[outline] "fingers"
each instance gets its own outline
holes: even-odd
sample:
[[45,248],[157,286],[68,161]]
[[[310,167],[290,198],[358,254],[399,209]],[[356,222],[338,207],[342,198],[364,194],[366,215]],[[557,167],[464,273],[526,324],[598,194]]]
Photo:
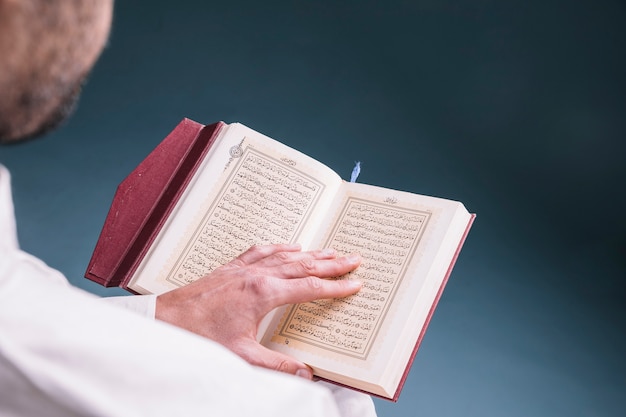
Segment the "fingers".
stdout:
[[[317,275],[314,273],[305,273],[301,271],[307,271],[310,260],[318,260],[333,259],[337,257],[337,252],[330,248],[312,251],[302,252],[300,244],[277,244],[273,245],[261,245],[253,246],[224,267],[235,267],[239,268],[247,266],[264,267],[268,268],[278,266],[282,266],[300,262],[304,263],[298,268],[292,266],[286,270],[288,277],[312,275],[328,277],[342,275],[348,271],[342,272],[341,268],[334,272],[329,272],[329,274]],[[293,275],[295,273],[300,275]]]
[[[255,273],[247,275],[246,288],[252,291],[257,302],[257,306],[268,311],[280,305],[312,301],[318,299],[343,298],[358,292],[362,285],[359,281],[347,279],[333,280],[324,279],[343,276],[358,267],[361,262],[361,255],[355,254],[342,257],[336,257],[336,252],[332,249],[304,252],[299,251],[291,252],[280,251],[282,245],[271,245],[271,247],[256,247],[251,249],[249,255],[256,251],[270,254],[265,257],[256,257],[256,263],[247,266],[255,269]],[[246,256],[247,261],[255,256]]]
[[293,257],[291,262],[285,262],[274,268],[274,275],[283,278],[297,278],[311,276],[326,278],[342,276],[358,267],[361,261],[360,255],[356,254],[335,258],[318,258],[313,252],[307,255],[309,256]]
[[361,281],[350,279],[330,280],[309,276],[309,277],[287,280],[281,280],[279,287],[272,295],[272,301],[276,306],[290,304],[294,304],[312,301],[320,299],[343,298],[355,294],[361,289],[362,285]]
[[251,364],[277,371],[299,376],[309,380],[313,378],[312,370],[306,365],[287,355],[270,350],[253,341],[246,340],[241,342],[235,349],[237,354]]
[[264,314],[281,305],[312,301],[318,299],[343,298],[358,292],[361,287],[360,281],[347,279],[332,280],[324,279],[343,276],[358,267],[361,261],[361,256],[356,254],[340,257],[331,249],[302,252],[299,245],[288,245],[264,245],[254,246],[230,263],[215,271],[231,275],[234,270],[240,281],[229,279],[229,284],[238,286],[249,299],[254,300],[255,311],[259,314]]
[[[362,284],[358,281],[349,279],[331,280],[324,279],[343,276],[358,267],[362,258],[356,254],[337,258],[327,259],[328,251],[291,254],[277,253],[276,258],[282,258],[283,263],[259,269],[260,274],[253,279],[248,281],[249,287],[256,295],[256,299],[268,302],[257,304],[271,309],[279,305],[311,301],[316,299],[329,298],[342,298],[354,294],[360,290]],[[318,255],[323,259],[317,259]]]
[[329,248],[320,250],[301,252],[303,251],[287,252],[277,252],[258,261],[254,264],[257,267],[271,268],[274,267],[282,267],[291,264],[301,262],[306,262],[314,260],[322,260],[335,259],[338,253],[334,250]]
[[235,259],[225,266],[228,267],[234,266],[235,267],[240,267],[253,264],[278,253],[285,252],[299,252],[301,248],[300,244],[284,244],[262,245],[256,245],[251,247],[245,252],[240,255]]

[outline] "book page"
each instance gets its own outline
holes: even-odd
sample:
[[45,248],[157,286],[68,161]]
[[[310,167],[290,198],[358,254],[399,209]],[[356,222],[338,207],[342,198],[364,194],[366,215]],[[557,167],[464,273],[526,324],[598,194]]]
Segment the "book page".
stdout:
[[[323,247],[332,247],[342,254],[361,253],[363,263],[353,272],[338,279],[357,279],[364,283],[361,292],[342,299],[321,300],[289,306],[271,325],[262,342],[266,346],[297,357],[314,368],[316,375],[368,390],[388,379],[388,391],[377,393],[385,396],[392,395],[394,385],[403,371],[445,275],[442,265],[448,266],[469,217],[459,221],[451,238],[448,232],[458,213],[464,211],[461,203],[360,184],[346,183],[330,210],[332,214],[320,230],[314,244]],[[393,378],[387,378],[387,374],[393,374]],[[394,372],[387,370],[395,366]]]
[[379,333],[384,319],[397,296],[411,260],[415,258],[425,231],[433,215],[432,211],[370,200],[357,196],[349,196],[345,200],[334,225],[330,230],[322,246],[331,247],[343,254],[358,253],[364,258],[360,267],[341,279],[357,279],[364,283],[359,293],[343,299],[323,300],[291,306],[273,341],[297,341],[355,358],[366,360]]
[[[253,245],[260,244],[300,242],[304,247],[310,240],[321,215],[325,212],[341,182],[340,178],[328,168],[311,158],[240,125],[234,125],[211,154],[208,164],[191,187],[191,191],[182,198],[162,236],[157,240],[160,244],[148,257],[153,260],[141,268],[140,278],[132,283],[153,292],[188,284],[230,261]],[[148,287],[145,280],[157,283]],[[214,182],[211,190],[205,185]]]

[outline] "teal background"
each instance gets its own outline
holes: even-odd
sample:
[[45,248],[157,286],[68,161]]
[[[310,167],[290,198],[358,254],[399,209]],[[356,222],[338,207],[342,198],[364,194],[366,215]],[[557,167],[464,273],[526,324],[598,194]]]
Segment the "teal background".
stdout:
[[12,172],[21,247],[62,271],[76,285],[102,295],[120,294],[120,290],[106,290],[82,278],[117,183],[185,116],[207,124],[219,120],[241,122],[317,158],[348,178],[355,160],[363,161],[359,181],[463,201],[478,217],[429,328],[399,403],[376,402],[380,416],[623,416],[626,403],[625,271],[626,247],[625,155],[626,123],[626,5],[620,1],[373,1],[211,2],[186,0],[141,2],[118,0],[111,41],[87,84],[77,113],[63,128],[42,139],[0,149],[0,159]]

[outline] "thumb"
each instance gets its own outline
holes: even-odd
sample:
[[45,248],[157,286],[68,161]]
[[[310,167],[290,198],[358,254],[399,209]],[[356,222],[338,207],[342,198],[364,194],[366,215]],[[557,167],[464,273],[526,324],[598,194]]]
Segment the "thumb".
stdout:
[[310,380],[312,379],[313,373],[310,367],[303,363],[283,353],[273,351],[261,345],[255,341],[246,341],[238,346],[236,353],[252,365],[258,366],[277,371],[295,375]]

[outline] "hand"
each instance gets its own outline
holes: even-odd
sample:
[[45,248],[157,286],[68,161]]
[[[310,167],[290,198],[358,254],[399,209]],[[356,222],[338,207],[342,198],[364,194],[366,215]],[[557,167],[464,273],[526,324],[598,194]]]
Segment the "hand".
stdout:
[[263,317],[275,308],[284,305],[329,298],[339,298],[351,295],[359,291],[361,283],[355,280],[338,280],[324,279],[343,275],[355,269],[362,262],[359,255],[340,257],[331,249],[302,252],[299,245],[264,245],[251,248],[229,263],[217,269],[208,275],[188,285],[157,296],[156,318],[193,332],[222,344],[252,364],[312,379],[312,372],[306,365],[286,355],[272,351],[260,345],[256,340],[258,326]]

